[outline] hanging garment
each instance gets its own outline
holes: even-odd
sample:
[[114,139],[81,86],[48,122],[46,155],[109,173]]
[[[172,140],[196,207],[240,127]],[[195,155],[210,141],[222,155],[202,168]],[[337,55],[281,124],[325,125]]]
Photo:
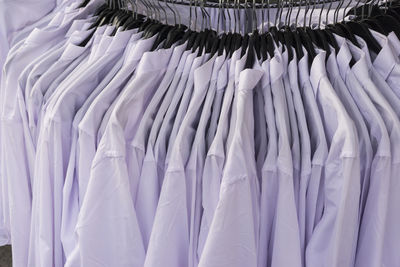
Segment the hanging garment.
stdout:
[[[397,5],[368,4],[369,14],[348,9],[356,3],[330,10],[315,5],[310,15],[301,9],[302,19],[293,19],[290,9],[270,10],[274,17],[265,22],[259,14],[264,10],[259,6],[250,17],[246,9],[224,11],[215,3],[205,7],[160,4],[160,10],[138,5],[134,12],[144,12],[146,16],[131,12],[125,2],[83,1],[69,0],[46,6],[38,5],[12,30],[7,23],[0,31],[0,44],[7,44],[1,55],[5,60],[0,90],[0,244],[13,244],[13,264],[18,267],[78,266],[187,267],[210,266],[304,267],[315,266],[398,266],[400,261],[397,251],[400,233],[397,226],[400,216],[397,206],[400,190],[398,179],[400,124],[399,66],[400,44],[398,30],[393,22],[398,20]],[[0,21],[8,18],[0,12]]]

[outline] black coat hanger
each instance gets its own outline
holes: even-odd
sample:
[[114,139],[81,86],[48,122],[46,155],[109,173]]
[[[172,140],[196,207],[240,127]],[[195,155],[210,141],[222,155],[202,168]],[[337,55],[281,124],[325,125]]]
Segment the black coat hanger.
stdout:
[[111,36],[115,36],[116,33],[121,24],[122,24],[132,15],[130,15],[126,12],[122,10],[120,10],[117,15],[116,15],[112,21],[112,25],[116,26],[115,27],[112,33],[111,32]]
[[202,56],[201,55],[204,50],[207,54],[207,41],[209,37],[212,33],[211,34],[211,30],[207,29],[205,31],[204,29],[204,34],[202,35],[200,40],[198,56]]
[[190,50],[192,49],[197,38],[199,33],[195,31],[192,31],[188,39],[187,46],[186,45],[186,50]]
[[226,52],[228,57],[230,57],[230,48],[232,41],[233,37],[233,33],[229,32],[228,34],[227,32],[227,36],[226,39],[224,43],[224,48]]
[[[109,10],[111,9],[101,7],[101,10],[96,21],[88,28],[90,29],[94,29],[98,27],[100,23],[103,19],[106,16],[112,12],[114,12],[114,10]],[[94,30],[93,32],[86,37],[86,38],[78,45],[82,47],[86,46],[89,41],[90,41],[93,36],[95,32]]]
[[305,31],[309,36],[312,42],[319,47],[322,47],[322,40],[319,39],[316,33],[316,32],[309,27],[306,27]]
[[221,56],[223,53],[225,49],[225,44],[227,40],[227,36],[229,36],[225,33],[224,32],[220,38],[218,46],[218,56]]
[[127,20],[123,25],[124,30],[129,30],[138,28],[142,25],[144,24],[145,20],[145,16],[144,16],[140,14],[134,14],[134,15],[127,19]]
[[244,34],[246,35],[243,37],[242,49],[241,53],[241,57],[243,57],[245,55],[246,51],[247,47],[248,48],[250,36],[248,34]]
[[[400,40],[400,20],[398,20],[394,17],[392,15],[386,14],[384,15],[380,15],[375,18],[380,21],[386,32],[389,33],[393,31]],[[376,30],[380,32],[378,29],[374,29]]]
[[315,58],[316,54],[315,50],[311,41],[305,29],[301,27],[300,26],[297,30],[297,32],[303,45],[307,51],[309,55],[308,59],[309,59],[310,66],[313,59]]
[[182,25],[175,25],[171,30],[168,35],[165,42],[164,48],[169,48],[175,43],[176,43],[182,39],[185,35],[187,28],[186,26]]
[[262,61],[265,61],[266,60],[268,55],[267,40],[266,36],[264,34],[260,36],[260,53]]
[[217,54],[220,42],[221,42],[222,36],[220,37],[216,36],[218,37],[214,38],[211,48],[210,54],[211,52],[211,57],[212,57],[216,54]]
[[260,38],[260,36],[258,30],[254,30],[253,34],[254,36],[254,46],[256,54],[258,60],[261,59]]
[[276,44],[277,43],[279,42],[278,32],[279,32],[277,27],[275,26],[271,26],[269,29],[270,32]]
[[202,51],[201,47],[202,39],[206,38],[207,32],[203,31],[202,31],[200,32],[196,35],[196,36],[192,49],[192,53],[193,53],[199,48],[198,54],[200,53],[201,56]]
[[96,8],[96,11],[94,12],[94,16],[98,16],[100,13],[107,9],[108,9],[108,5],[106,4],[101,5],[97,10]]
[[293,57],[294,57],[293,52],[293,50],[289,48],[291,47],[295,47],[296,45],[294,41],[294,38],[293,33],[290,29],[289,27],[286,27],[283,33],[284,38],[285,42],[287,48],[288,46],[288,60],[289,62],[292,61]]
[[243,41],[243,45],[244,44],[243,48],[242,53],[244,49],[245,50],[248,50],[247,56],[244,69],[249,69],[253,68],[255,62],[255,58],[256,56],[254,50],[255,38],[257,37],[254,35],[250,36],[252,37],[247,38],[248,42],[246,45]]
[[293,46],[295,49],[297,57],[297,60],[300,60],[304,55],[302,42],[300,36],[297,32],[296,30],[293,30],[289,28],[288,30],[288,34],[289,34],[292,36],[293,40]]
[[[330,48],[329,46],[330,42],[330,41],[327,36],[325,32],[324,31],[320,29],[316,29],[315,32],[320,43],[320,47],[324,49],[326,52],[327,54],[326,61],[331,53]],[[337,47],[337,45],[336,41],[333,42],[335,43]],[[334,46],[333,44],[332,46]]]
[[233,53],[242,46],[243,37],[242,35],[238,33],[234,33],[233,35],[231,44],[230,49],[230,55],[231,57]]
[[156,32],[155,31],[153,36],[156,34],[158,34],[156,39],[150,51],[155,51],[163,41],[167,39],[167,37],[172,29],[173,29],[173,26],[167,25],[162,25],[160,29],[160,31]]
[[369,49],[371,49],[374,53],[378,54],[380,52],[381,48],[380,44],[378,42],[372,35],[367,26],[363,23],[361,23],[353,21],[350,21],[345,24],[349,26],[349,27],[353,34],[360,36],[367,44]]
[[193,32],[189,29],[187,29],[183,35],[181,39],[181,40],[178,41],[178,44],[181,45],[185,43],[189,39]]
[[218,43],[219,38],[215,30],[210,30],[206,40],[205,43],[205,49],[206,53],[212,53],[212,50],[214,46],[214,43]]
[[275,43],[273,38],[271,34],[267,33],[266,35],[267,45],[267,49],[268,53],[272,59],[273,56],[274,58],[275,50]]
[[358,47],[360,47],[360,45],[355,37],[355,36],[350,28],[347,24],[341,22],[339,23],[338,23],[331,25],[330,29],[340,36],[341,36],[349,40],[355,45]]

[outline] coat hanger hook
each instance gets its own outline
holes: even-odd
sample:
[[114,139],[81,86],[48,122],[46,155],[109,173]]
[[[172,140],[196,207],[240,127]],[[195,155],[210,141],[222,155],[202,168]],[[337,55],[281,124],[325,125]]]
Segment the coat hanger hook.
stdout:
[[252,7],[252,14],[253,14],[252,18],[253,32],[258,31],[258,19],[256,9],[256,0],[253,0]]
[[316,0],[313,0],[313,5],[310,15],[309,21],[309,25],[310,29],[312,26],[311,23],[312,25],[312,20],[313,16],[312,16],[314,12],[316,5]]
[[329,14],[331,10],[332,5],[332,1],[330,1],[328,8],[328,10],[326,14],[325,25],[328,25],[329,23]]
[[265,3],[264,0],[261,0],[261,31],[262,35],[264,33],[264,29],[265,25],[264,26],[265,21],[265,17],[264,6]]
[[[171,10],[172,13],[174,17],[174,24],[177,25],[176,13],[175,12],[173,8],[172,9],[170,5],[169,5],[167,0],[164,0],[165,4],[169,10]],[[166,19],[167,21],[167,18]]]
[[348,0],[348,2],[345,8],[344,9],[343,13],[342,20],[345,21],[345,17],[347,12],[346,13],[347,10],[350,6],[352,1],[350,0]]
[[303,28],[305,29],[306,27],[307,15],[309,8],[309,0],[306,0],[306,6],[304,15]]
[[302,0],[299,0],[298,4],[297,5],[297,13],[295,19],[295,27],[298,27],[299,23],[298,25],[298,20],[300,13],[302,5]]
[[321,29],[321,25],[322,15],[325,8],[325,0],[322,0],[323,2],[320,12],[318,22],[318,29]]
[[280,1],[278,0],[277,3],[277,12],[275,13],[275,17],[274,26],[278,27],[278,21],[280,13],[280,7],[281,9]]
[[291,18],[293,7],[293,0],[288,0],[289,9],[286,15],[285,21],[285,25],[286,27],[290,27],[291,25],[290,26],[291,22]]
[[270,0],[267,0],[267,32],[269,32],[270,28],[270,20],[271,22],[270,17]]

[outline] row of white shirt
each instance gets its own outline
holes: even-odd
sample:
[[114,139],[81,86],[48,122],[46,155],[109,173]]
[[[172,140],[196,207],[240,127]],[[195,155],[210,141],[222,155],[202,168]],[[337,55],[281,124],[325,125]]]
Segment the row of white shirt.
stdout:
[[[114,26],[103,26],[92,30],[88,29],[95,19],[92,14],[102,1],[93,0],[84,8],[77,9],[78,3],[73,3],[58,11],[31,32],[24,33],[8,54],[1,83],[0,124],[0,187],[1,191],[0,236],[2,244],[11,243],[13,247],[13,265],[18,266],[226,266],[399,266],[400,216],[396,203],[400,201],[400,184],[396,179],[399,166],[400,114],[400,43],[395,34],[387,36],[372,32],[383,48],[377,56],[371,53],[360,37],[361,49],[337,35],[340,51],[332,51],[329,57],[320,49],[309,67],[307,52],[303,58],[288,60],[287,48],[276,47],[274,57],[258,62],[250,69],[243,69],[248,55],[240,49],[229,56],[186,50],[186,44],[175,44],[172,48],[150,51],[157,36],[145,40],[137,30],[119,31],[112,37]],[[94,31],[89,44],[78,45]],[[350,67],[352,57],[356,63]]]

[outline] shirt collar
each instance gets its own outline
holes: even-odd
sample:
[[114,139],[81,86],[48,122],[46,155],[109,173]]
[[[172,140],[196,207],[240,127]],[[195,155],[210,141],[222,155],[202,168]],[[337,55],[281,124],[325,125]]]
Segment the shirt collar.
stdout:
[[310,72],[310,79],[312,86],[316,91],[317,89],[320,81],[322,77],[326,76],[325,61],[326,56],[326,52],[322,50],[318,49],[316,49],[317,54],[316,55],[311,65]]
[[352,67],[352,69],[358,77],[361,82],[365,79],[363,78],[369,77],[369,69],[367,59],[365,52],[360,49],[354,45],[349,44],[349,48],[356,62]]
[[[142,39],[139,38],[137,42],[129,53],[129,59],[126,61],[131,62],[139,60],[140,60],[141,57],[145,52],[150,50],[156,38],[157,37],[153,36],[150,38],[146,39],[142,38]],[[137,36],[138,36],[143,33],[137,33],[132,35],[132,36],[136,41]]]
[[264,72],[258,61],[257,59],[252,69],[246,69],[241,72],[239,77],[238,90],[241,91],[246,91],[253,90],[256,86],[262,77],[267,75],[264,75]]
[[200,67],[203,63],[204,60],[206,56],[203,50],[200,56],[197,56],[198,53],[195,53],[196,55],[190,68],[189,80],[190,79],[194,79],[194,73],[196,69]]
[[62,60],[71,60],[76,58],[80,55],[86,50],[87,50],[87,47],[84,47],[69,43],[63,53],[60,58]]
[[118,30],[112,40],[109,46],[106,51],[106,55],[115,51],[119,51],[124,48],[125,48],[131,37],[134,32],[134,30],[130,30],[124,31]]
[[373,65],[375,68],[381,75],[386,80],[390,74],[397,63],[397,61],[390,44],[389,39],[381,34],[371,30],[372,34],[382,47],[381,51],[378,54],[373,62]]
[[365,58],[369,71],[372,67],[372,61],[370,55],[370,51],[365,41],[360,37],[356,36],[357,41],[360,45],[360,48],[356,47],[354,44],[349,41],[348,42],[349,46],[353,47],[357,49],[361,49],[364,53]]
[[191,51],[187,50],[184,50],[184,51],[181,58],[179,59],[179,63],[176,70],[176,73],[183,73],[186,63],[186,61],[188,57],[189,56]]
[[[221,68],[218,73],[217,90],[224,90],[228,81],[228,60],[225,60],[222,65]],[[224,50],[224,54],[225,56],[225,52]]]
[[277,82],[275,81],[279,79],[280,79],[284,72],[283,61],[282,56],[279,52],[278,49],[275,49],[274,52],[274,56],[271,58],[270,63],[270,79],[271,83]]
[[[341,76],[340,72],[338,67],[337,60],[335,53],[335,51],[330,45],[330,52],[331,52],[328,58],[326,66],[327,70],[327,72],[330,76],[336,80],[337,78]],[[344,77],[343,75],[342,77]]]
[[87,20],[82,19],[80,20],[74,20],[70,28],[65,35],[66,37],[70,37],[75,31],[78,31],[82,29]]
[[240,48],[233,52],[231,59],[229,67],[229,77],[233,77],[235,75],[236,71],[236,62],[239,58],[241,53],[242,48]]
[[166,49],[161,49],[153,51],[149,51],[144,53],[137,68],[137,73],[156,71],[166,68],[170,59],[173,49],[173,47]]
[[302,88],[307,81],[308,80],[304,80],[310,76],[309,71],[308,54],[305,48],[303,46],[302,48],[304,56],[299,60],[299,65],[300,81],[302,86]]
[[189,52],[189,55],[188,55],[183,68],[183,75],[188,75],[190,73],[191,67],[197,54],[198,54],[199,48],[197,48],[195,52]]
[[388,38],[393,48],[393,53],[398,57],[400,57],[400,42],[397,36],[394,32],[390,32],[392,33],[389,33]]
[[59,34],[64,34],[64,33],[63,29],[60,29],[52,31],[48,31],[36,28],[29,34],[30,35],[26,38],[25,43],[29,44],[33,44],[46,43],[51,41],[54,40],[54,36],[56,36]]
[[225,60],[226,56],[225,50],[221,55],[216,57],[213,69],[212,75],[212,79],[215,80],[217,79],[219,71],[221,67]]
[[350,67],[350,62],[352,58],[352,55],[347,44],[346,40],[342,37],[338,35],[334,34],[335,39],[336,39],[338,44],[340,47],[337,55],[337,59],[339,70],[340,73],[342,77],[346,77],[346,74]]
[[270,82],[270,59],[266,59],[265,61],[261,63],[261,67],[263,70],[265,74],[266,75],[263,75],[262,79],[262,83],[265,84],[269,84]]
[[235,84],[238,84],[240,76],[241,71],[244,69],[248,54],[247,50],[246,53],[240,58],[236,61],[235,68],[235,77],[234,75]]
[[208,88],[208,82],[210,81],[213,67],[217,55],[214,55],[213,57],[209,59],[206,63],[202,65],[194,71],[194,91],[202,91],[205,89],[203,88]]

